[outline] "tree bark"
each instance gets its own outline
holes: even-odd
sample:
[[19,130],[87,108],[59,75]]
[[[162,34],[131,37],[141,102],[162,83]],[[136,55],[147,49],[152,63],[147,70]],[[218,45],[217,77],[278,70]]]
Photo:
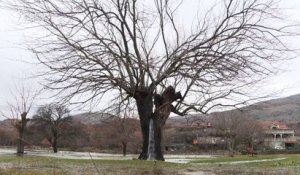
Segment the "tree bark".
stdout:
[[149,132],[149,126],[150,120],[152,116],[153,104],[152,99],[152,95],[150,94],[142,95],[138,94],[136,98],[135,97],[138,110],[138,112],[140,120],[140,124],[142,133],[143,141],[142,147],[142,151],[139,156],[139,159],[143,160],[147,160],[148,156]]
[[158,118],[154,116],[154,132],[155,148],[155,157],[156,155],[155,159],[158,160],[164,161],[162,145],[162,141],[163,139],[162,134],[162,130],[164,126],[164,123],[163,125],[159,119],[158,121]]
[[24,130],[22,127],[19,131],[19,136],[17,146],[17,154],[18,156],[22,156],[24,153],[24,140],[23,142],[24,136]]
[[139,157],[139,159],[143,160],[147,160],[149,156],[148,150],[149,140],[149,128],[150,120],[152,117],[153,121],[154,127],[153,126],[154,132],[155,147],[154,152],[154,159],[164,161],[164,159],[162,149],[162,144],[161,146],[162,140],[162,129],[164,125],[161,122],[158,118],[153,116],[153,113],[151,116],[147,116],[150,118],[146,118],[142,120],[140,120],[143,137],[143,142],[142,151]]
[[53,150],[54,153],[57,153],[58,151],[57,145],[57,141],[58,137],[57,132],[56,130],[53,130],[52,133],[53,134],[52,138],[51,143]]
[[[150,120],[153,119],[154,140],[155,144],[154,145],[154,155],[153,160],[159,160],[164,161],[163,153],[162,148],[162,143],[163,137],[162,130],[165,124],[165,123],[169,116],[173,107],[171,103],[176,100],[182,98],[180,92],[175,93],[175,89],[169,85],[161,95],[149,93],[144,93],[136,95],[136,102],[140,119],[140,123],[143,137],[143,142],[142,151],[138,159],[144,160],[148,159],[149,155],[148,149],[149,143],[149,128]],[[155,110],[153,113],[153,99],[154,98]]]
[[24,139],[24,135],[25,129],[28,119],[26,118],[27,114],[27,112],[23,112],[21,115],[21,122],[20,120],[16,126],[19,136],[17,146],[17,156],[22,156],[24,153],[24,145],[25,147]]
[[59,152],[58,151],[57,144],[57,140],[54,138],[52,145],[53,151],[55,153]]
[[127,142],[126,141],[122,141],[122,150],[123,156],[126,156],[127,154]]

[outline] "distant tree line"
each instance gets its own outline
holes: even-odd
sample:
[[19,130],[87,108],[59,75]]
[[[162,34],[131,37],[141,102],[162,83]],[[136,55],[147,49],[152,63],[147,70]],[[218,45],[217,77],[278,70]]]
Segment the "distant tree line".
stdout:
[[[66,106],[54,103],[50,103],[39,107],[33,117],[29,119],[24,129],[23,140],[24,146],[31,147],[52,148],[54,153],[58,152],[58,148],[63,149],[77,151],[97,151],[113,153],[121,153],[125,156],[128,152],[138,154],[141,150],[142,133],[139,125],[139,120],[135,118],[130,118],[113,116],[94,122],[86,122],[83,115],[80,120],[76,120],[70,115],[70,111]],[[230,156],[234,155],[236,151],[242,151],[249,147],[254,148],[261,147],[263,143],[264,133],[258,122],[242,112],[234,111],[226,111],[228,112],[212,113],[207,121],[202,121],[197,125],[194,123],[188,124],[183,122],[179,125],[174,125],[171,123],[167,123],[164,132],[165,140],[163,144],[165,148],[169,146],[180,145],[184,145],[185,149],[180,151],[192,152],[212,150],[227,150]],[[11,119],[11,127],[0,128],[0,145],[5,146],[17,146],[19,142],[19,130],[15,127],[14,123],[18,123]],[[219,138],[222,142],[211,143],[205,142],[205,138]],[[200,144],[194,144],[193,141],[199,137],[202,140]],[[209,125],[205,125],[205,122],[209,122]]]
[[[80,151],[89,151],[106,150],[110,152],[122,152],[125,156],[128,151],[132,153],[138,153],[141,146],[140,144],[135,144],[141,140],[141,133],[138,120],[129,118],[112,117],[102,122],[91,124],[85,124],[79,121],[73,120],[69,110],[66,106],[53,103],[51,104],[44,105],[38,108],[34,116],[27,121],[23,135],[22,142],[24,142],[24,146],[33,147],[43,147],[47,148],[52,147],[54,153],[58,152],[58,148]],[[15,146],[18,144],[19,136],[19,131],[14,128],[14,119],[10,119],[10,129],[0,129],[0,145],[5,146]]]
[[[37,110],[35,115],[29,121],[26,127],[24,135],[24,142],[26,146],[52,148],[54,153],[58,152],[58,148],[79,151],[97,151],[127,154],[127,152],[134,153],[138,153],[143,145],[139,144],[142,139],[142,134],[139,125],[139,120],[132,118],[124,118],[113,116],[100,122],[86,124],[80,120],[74,120],[70,113],[69,109],[65,106],[53,103],[42,106]],[[232,156],[235,151],[239,151],[248,147],[255,147],[260,144],[263,137],[263,133],[257,122],[249,118],[250,117],[238,112],[224,112],[212,114],[211,120],[212,128],[192,127],[184,124],[180,127],[167,124],[165,130],[165,139],[164,146],[169,146],[173,144],[183,144],[188,146],[184,151],[198,151],[210,149],[228,150]],[[18,134],[17,130],[12,130],[13,132],[0,128],[0,144],[6,146],[17,146]],[[193,145],[193,141],[197,136],[202,137],[211,137],[220,138],[225,142],[213,145],[208,143]]]

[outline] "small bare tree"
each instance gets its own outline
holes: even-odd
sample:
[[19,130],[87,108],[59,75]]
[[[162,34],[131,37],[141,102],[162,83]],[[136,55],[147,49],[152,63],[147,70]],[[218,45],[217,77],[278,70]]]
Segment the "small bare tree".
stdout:
[[252,149],[262,144],[264,140],[265,134],[263,129],[261,125],[258,120],[252,119],[246,114],[247,115],[244,115],[246,119],[241,123],[240,124],[240,128],[239,136],[242,143],[248,148],[252,148]]
[[234,156],[235,148],[239,145],[246,144],[248,148],[249,147],[253,148],[254,142],[260,140],[262,137],[263,132],[260,126],[257,121],[254,120],[249,116],[245,113],[238,111],[227,111],[229,112],[216,113],[212,114],[212,126],[215,128],[219,135],[222,135],[227,144],[227,148],[230,156]]
[[[148,159],[149,129],[150,120],[154,119],[155,159],[164,160],[161,148],[162,129],[171,112],[184,115],[192,111],[206,113],[214,108],[228,106],[234,107],[245,104],[249,99],[246,89],[251,87],[277,70],[273,68],[278,61],[289,57],[286,53],[291,50],[283,42],[286,37],[293,36],[288,26],[281,25],[283,20],[276,16],[275,4],[274,0],[219,0],[214,7],[201,16],[196,16],[193,23],[181,24],[182,8],[184,4],[192,1],[164,0],[143,1],[139,0],[112,0],[108,1],[82,0],[63,1],[57,0],[11,0],[10,7],[17,11],[29,21],[42,28],[46,35],[38,40],[38,46],[32,49],[38,59],[45,67],[45,75],[49,83],[45,85],[50,89],[59,90],[63,100],[77,99],[79,103],[98,101],[106,94],[122,97],[121,105],[128,101],[136,106],[139,116],[143,139],[143,146],[139,159]],[[112,104],[121,102],[112,100]]]
[[28,114],[30,111],[32,107],[34,101],[38,94],[39,93],[37,93],[25,88],[25,86],[24,85],[19,88],[16,85],[15,91],[12,96],[13,101],[9,102],[8,103],[9,112],[1,112],[2,116],[11,120],[18,133],[17,146],[17,155],[23,156],[24,152],[25,141],[24,138],[24,134],[26,127],[27,122],[29,121]]
[[132,113],[131,115],[129,111],[129,113],[124,113],[123,117],[118,119],[117,123],[118,131],[121,135],[120,139],[121,139],[122,146],[122,150],[123,156],[126,156],[127,152],[127,147],[129,142],[134,142],[135,135],[133,134],[138,130],[136,125],[134,125],[134,119],[130,118],[132,117]]
[[45,127],[46,137],[53,149],[54,153],[57,153],[58,149],[57,146],[57,142],[62,133],[66,127],[71,121],[71,117],[69,115],[69,110],[66,106],[54,103],[42,106],[37,110],[37,114],[33,116],[33,121]]

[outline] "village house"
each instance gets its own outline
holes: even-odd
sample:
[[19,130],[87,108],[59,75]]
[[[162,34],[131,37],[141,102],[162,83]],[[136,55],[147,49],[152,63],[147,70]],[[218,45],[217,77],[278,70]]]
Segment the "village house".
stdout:
[[262,120],[261,125],[264,131],[265,136],[264,138],[264,142],[265,146],[266,146],[273,149],[286,149],[293,146],[296,142],[295,133],[295,131],[289,128],[284,122],[278,121],[263,121]]
[[[265,147],[269,147],[268,148],[280,150],[287,149],[294,146],[297,142],[295,135],[295,131],[287,126],[284,122],[280,121],[259,121],[259,125],[261,126],[263,134],[263,138],[262,139]],[[192,145],[209,145],[215,147],[218,145],[220,146],[225,144],[225,142],[224,138],[219,136],[220,135],[210,135],[215,132],[211,131],[214,130],[213,126],[209,125],[210,126],[204,126],[202,125],[197,128],[199,129],[197,130],[202,129],[201,135],[197,134],[195,138],[194,137]],[[209,134],[205,134],[209,130]],[[258,141],[259,138],[254,139]]]
[[223,137],[217,134],[216,130],[213,127],[210,122],[204,123],[196,123],[197,125],[193,126],[197,128],[197,132],[195,137],[193,138],[192,143],[193,145],[197,145],[201,147],[204,147],[216,149],[223,149],[225,145],[225,141]]
[[229,140],[235,141],[235,150],[244,150],[249,147],[262,151],[268,149],[283,150],[287,149],[292,148],[297,144],[297,138],[295,135],[295,131],[292,129],[285,123],[281,121],[266,121],[258,120],[254,121],[248,125],[244,123],[237,127],[233,126],[233,130],[230,135],[226,135],[225,131],[218,128],[210,121],[206,120],[199,120],[188,125],[177,125],[173,128],[168,130],[168,135],[170,136],[165,144],[165,151],[173,151],[196,150],[222,150],[227,149]]

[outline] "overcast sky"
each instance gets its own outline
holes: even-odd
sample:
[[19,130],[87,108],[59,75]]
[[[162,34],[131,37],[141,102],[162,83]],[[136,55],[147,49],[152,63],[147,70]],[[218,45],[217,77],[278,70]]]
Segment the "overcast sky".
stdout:
[[[24,43],[35,33],[26,33],[26,30],[21,30],[20,25],[20,20],[17,15],[10,11],[4,10],[0,8],[0,66],[0,110],[4,108],[7,101],[10,101],[10,95],[16,84],[24,84],[21,82],[32,85],[37,88],[37,80],[28,80],[28,77],[30,77],[36,73],[36,65],[29,64],[25,62],[34,62],[34,56],[30,52],[26,50],[26,46]],[[277,76],[271,77],[268,81],[269,85],[264,87],[265,91],[281,92],[274,97],[278,98],[300,93],[300,56],[291,61],[287,61],[282,67],[286,71]],[[300,24],[300,0],[283,0],[281,7],[285,9],[284,14],[291,20]],[[296,46],[300,45],[296,38],[295,40],[288,41]],[[187,12],[190,9],[186,9]]]

